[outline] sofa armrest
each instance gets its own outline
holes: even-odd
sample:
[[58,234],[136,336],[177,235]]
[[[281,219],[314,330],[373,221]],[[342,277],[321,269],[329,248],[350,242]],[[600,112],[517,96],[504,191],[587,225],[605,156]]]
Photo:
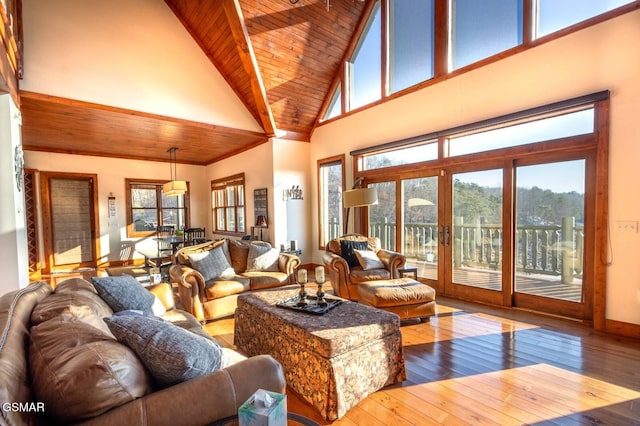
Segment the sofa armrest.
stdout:
[[205,425],[220,419],[237,414],[238,407],[244,402],[259,388],[280,393],[285,393],[285,380],[281,365],[269,355],[259,355],[247,359],[236,364],[201,377],[160,390],[119,407],[91,420],[86,424],[97,425],[132,424],[164,426],[183,425]]
[[300,258],[295,255],[287,253],[279,253],[278,263],[280,271],[285,273],[289,276],[290,284],[294,284],[293,274],[294,274],[296,269],[300,264]]
[[376,252],[377,255],[384,265],[386,269],[390,271],[392,278],[400,278],[397,270],[405,265],[406,258],[403,254],[385,249],[381,249]]
[[171,281],[177,283],[179,296],[185,311],[189,312],[201,322],[205,321],[204,311],[202,305],[206,301],[205,286],[205,281],[203,276],[196,270],[185,265],[177,264],[173,264],[170,268],[169,272]]
[[350,281],[349,275],[350,273],[350,269],[348,264],[344,258],[334,253],[326,251],[323,255],[323,263],[327,268],[333,289],[337,296],[345,298],[349,298],[350,293],[348,288]]
[[159,299],[166,310],[170,310],[175,309],[175,300],[172,289],[171,285],[167,283],[162,283],[148,287],[148,290],[153,294]]

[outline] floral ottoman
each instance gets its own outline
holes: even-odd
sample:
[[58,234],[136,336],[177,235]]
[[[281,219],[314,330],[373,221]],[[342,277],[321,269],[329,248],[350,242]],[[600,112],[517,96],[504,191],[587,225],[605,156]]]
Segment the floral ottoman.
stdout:
[[270,354],[282,364],[289,387],[314,406],[326,420],[334,420],[341,417],[352,407],[370,394],[383,387],[406,379],[399,317],[394,314],[346,300],[324,315],[314,315],[278,307],[276,303],[296,295],[298,289],[293,287],[247,293],[239,295],[235,319],[234,343],[239,350],[249,356],[260,354]]

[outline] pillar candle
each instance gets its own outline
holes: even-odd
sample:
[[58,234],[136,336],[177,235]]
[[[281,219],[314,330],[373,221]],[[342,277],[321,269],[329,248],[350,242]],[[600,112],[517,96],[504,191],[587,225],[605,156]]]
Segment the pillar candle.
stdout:
[[299,269],[298,272],[298,282],[301,283],[306,283],[307,281],[307,270],[305,269]]
[[324,267],[322,266],[317,266],[315,270],[315,278],[316,282],[320,283],[324,283],[325,281],[325,274]]

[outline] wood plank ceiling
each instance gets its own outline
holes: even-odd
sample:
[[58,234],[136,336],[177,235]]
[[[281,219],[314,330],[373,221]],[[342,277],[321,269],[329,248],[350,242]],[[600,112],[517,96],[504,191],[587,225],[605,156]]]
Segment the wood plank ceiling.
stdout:
[[163,161],[168,161],[166,150],[172,146],[181,146],[178,161],[193,164],[210,164],[265,142],[273,135],[307,142],[325,103],[355,30],[365,9],[365,2],[356,0],[164,0],[265,131],[260,133],[154,115],[21,91],[24,149]]

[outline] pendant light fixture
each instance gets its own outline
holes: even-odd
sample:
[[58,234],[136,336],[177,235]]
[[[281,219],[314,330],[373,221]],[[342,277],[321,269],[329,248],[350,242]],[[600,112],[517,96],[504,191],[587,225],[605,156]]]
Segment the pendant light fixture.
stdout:
[[172,146],[168,151],[170,158],[170,176],[171,180],[163,185],[163,193],[167,196],[177,196],[182,195],[187,192],[187,188],[186,181],[177,180],[176,157],[176,152],[178,148]]

